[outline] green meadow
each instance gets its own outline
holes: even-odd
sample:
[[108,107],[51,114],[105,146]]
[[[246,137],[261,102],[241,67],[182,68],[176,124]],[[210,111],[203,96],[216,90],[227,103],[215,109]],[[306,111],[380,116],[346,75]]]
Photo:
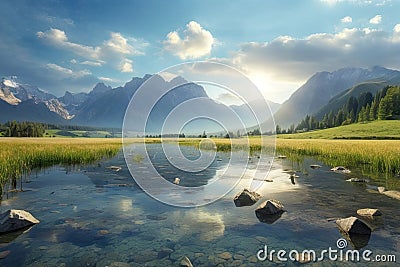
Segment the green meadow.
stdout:
[[294,134],[286,134],[278,135],[278,138],[287,139],[373,139],[400,139],[400,120],[378,120],[365,123],[359,123],[326,129]]

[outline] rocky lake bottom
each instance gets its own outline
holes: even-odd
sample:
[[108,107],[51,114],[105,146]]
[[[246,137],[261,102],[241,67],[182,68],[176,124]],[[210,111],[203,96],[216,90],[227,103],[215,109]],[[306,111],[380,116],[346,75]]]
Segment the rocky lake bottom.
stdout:
[[[394,255],[400,260],[400,201],[378,193],[372,182],[368,184],[346,182],[349,178],[361,176],[361,171],[355,170],[348,174],[332,172],[328,166],[309,158],[300,164],[294,164],[287,159],[275,159],[267,180],[257,190],[264,198],[252,206],[236,207],[232,199],[244,186],[240,183],[231,191],[220,199],[208,205],[192,208],[182,208],[166,205],[154,199],[142,191],[131,176],[122,153],[115,157],[92,165],[74,167],[56,166],[35,172],[23,180],[23,192],[4,195],[0,208],[1,212],[11,209],[22,209],[30,212],[41,222],[27,231],[0,235],[0,266],[144,266],[179,266],[182,257],[187,256],[195,266],[299,266],[300,262],[279,260],[276,256],[270,261],[260,262],[256,255],[266,244],[270,250],[297,250],[312,249],[318,252],[331,247],[337,249],[337,240],[343,236],[334,222],[328,218],[342,218],[350,216],[357,216],[356,211],[363,208],[378,208],[383,214],[380,218],[369,222],[374,231],[359,252],[369,249],[375,254]],[[192,174],[177,173],[163,160],[153,162],[159,165],[158,171],[171,179],[179,175],[185,182],[185,175],[195,182],[206,182],[225,166],[229,158],[228,153],[217,153],[219,160],[213,163],[208,170],[194,179]],[[268,199],[277,199],[283,203],[287,212],[270,224],[261,222],[257,218],[254,211],[261,202]],[[332,261],[327,258],[322,261],[305,263],[304,266],[398,266],[394,263]],[[286,169],[294,169],[298,177],[291,179]],[[321,168],[311,169],[310,164],[319,164]],[[345,249],[354,249],[351,240]],[[120,170],[113,169],[108,166],[121,166]],[[248,169],[256,168],[250,161]],[[153,145],[155,150],[160,148]]]

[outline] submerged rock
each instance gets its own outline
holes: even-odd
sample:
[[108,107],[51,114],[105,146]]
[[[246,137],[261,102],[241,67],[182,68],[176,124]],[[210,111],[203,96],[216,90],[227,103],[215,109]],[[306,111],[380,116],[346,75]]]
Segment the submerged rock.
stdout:
[[0,215],[0,233],[4,233],[16,231],[31,226],[40,222],[28,212],[23,210],[20,210],[12,209],[7,211]]
[[336,224],[338,225],[341,230],[348,234],[352,234],[369,235],[371,234],[371,230],[369,226],[359,219],[355,217],[352,216],[347,218],[341,219],[336,220]]
[[180,266],[183,267],[193,267],[193,266],[190,260],[187,256],[184,256],[180,262]]
[[283,204],[280,201],[276,200],[267,200],[262,203],[255,211],[255,213],[258,219],[262,222],[264,222],[270,224],[274,223],[274,222],[280,218],[283,212],[285,212]]
[[235,206],[239,207],[244,206],[250,206],[254,204],[259,200],[263,197],[262,196],[256,192],[250,191],[247,189],[243,189],[243,191],[235,196],[234,199]]
[[357,214],[361,216],[381,216],[382,214],[378,209],[364,208],[365,209],[361,209],[357,210]]
[[346,180],[347,182],[362,183],[369,183],[369,180],[365,179],[355,178],[351,178]]
[[348,169],[342,166],[339,166],[332,168],[331,171],[344,173],[348,173],[352,172]]

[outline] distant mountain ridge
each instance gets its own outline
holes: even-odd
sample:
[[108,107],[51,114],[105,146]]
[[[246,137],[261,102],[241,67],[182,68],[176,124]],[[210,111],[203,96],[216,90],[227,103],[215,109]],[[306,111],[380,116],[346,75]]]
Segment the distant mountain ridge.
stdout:
[[[275,123],[282,128],[288,128],[292,124],[296,124],[308,114],[311,115],[316,113],[322,108],[329,103],[330,100],[342,92],[361,83],[368,81],[379,81],[383,84],[393,82],[400,78],[400,72],[395,70],[388,69],[381,67],[374,67],[370,69],[356,68],[343,68],[333,72],[319,72],[315,74],[303,85],[292,94],[288,100],[283,103],[279,109],[274,115]],[[267,125],[273,125],[271,119],[266,122]]]
[[[201,97],[205,98],[203,105],[193,107],[193,109],[206,109],[210,112],[219,113],[223,112],[224,104],[218,104],[208,97],[203,87],[192,83],[187,83],[181,76],[166,82],[161,76],[148,74],[141,78],[136,77],[122,86],[115,88],[99,83],[88,93],[73,93],[66,91],[62,97],[57,97],[36,87],[22,82],[16,77],[3,78],[0,84],[0,123],[12,120],[31,121],[59,124],[82,125],[98,127],[121,127],[125,112],[131,98],[138,88],[151,77],[155,84],[161,88],[175,84],[186,83],[184,88],[170,92],[154,109],[149,119],[149,126],[155,130],[166,119],[165,115],[180,103],[192,98]],[[374,67],[370,69],[354,68],[345,68],[332,72],[319,72],[313,75],[308,81],[292,94],[290,98],[281,105],[272,102],[268,102],[274,115],[275,122],[283,128],[287,128],[292,124],[297,124],[305,115],[324,114],[328,110],[336,110],[351,95],[356,95],[366,91],[374,92],[389,84],[400,84],[400,71],[392,70],[381,67]],[[245,105],[233,105],[229,107],[248,122],[256,123],[252,117],[251,112]],[[274,125],[268,113],[261,119],[268,125]],[[252,105],[257,111],[262,101],[257,99]]]
[[[123,86],[113,88],[102,83],[98,83],[89,93],[72,93],[68,91],[61,97],[57,97],[38,88],[23,83],[16,77],[3,78],[0,88],[0,123],[13,120],[42,122],[56,124],[84,125],[88,126],[121,128],[126,109],[133,95],[143,83],[151,79],[152,88],[148,91],[149,100],[153,94],[158,95],[164,88],[175,88],[158,101],[148,119],[148,129],[155,132],[159,131],[168,114],[181,103],[194,98],[202,98],[201,103],[194,104],[184,113],[191,114],[195,111],[205,110],[210,114],[226,114],[226,106],[211,99],[202,86],[187,81],[179,76],[167,81],[161,76],[148,74],[141,78],[135,77]],[[246,105],[232,107],[244,121],[250,120],[252,114]],[[278,104],[269,101],[272,110],[276,110]],[[259,108],[261,101],[252,104],[257,111]],[[146,98],[140,103],[145,106],[153,105],[153,103],[146,103]],[[229,117],[229,126],[237,125]],[[251,126],[250,122],[245,126]],[[199,127],[205,124],[200,123]]]

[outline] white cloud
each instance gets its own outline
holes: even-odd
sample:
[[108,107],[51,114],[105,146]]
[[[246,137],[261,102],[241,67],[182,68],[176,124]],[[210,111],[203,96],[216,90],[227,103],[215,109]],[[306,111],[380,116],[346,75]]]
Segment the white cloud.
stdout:
[[117,80],[107,77],[98,77],[98,79],[105,82],[114,83],[120,82],[121,81]]
[[46,67],[51,70],[55,71],[59,74],[65,78],[79,78],[85,76],[91,75],[91,72],[87,70],[74,71],[70,69],[58,65],[56,64],[50,63],[45,65],[47,66]]
[[70,42],[65,32],[61,30],[52,28],[45,32],[40,32],[42,31],[37,32],[37,36],[42,39],[46,41],[50,44],[61,48],[69,50],[78,55],[85,58],[97,59],[100,51],[100,47],[92,47]]
[[86,60],[88,61],[84,61],[79,64],[85,65],[92,66],[102,66],[104,62],[96,61],[90,61]]
[[126,59],[121,62],[119,70],[122,72],[127,73],[133,72],[133,68],[132,61],[128,59]]
[[[67,50],[87,60],[80,63],[82,64],[92,66],[100,66],[107,62],[112,65],[117,69],[123,69],[126,72],[132,72],[132,60],[127,57],[145,54],[141,50],[145,48],[148,44],[145,42],[132,38],[124,37],[121,33],[111,32],[110,35],[110,39],[106,40],[99,46],[89,46],[71,42],[64,31],[52,28],[50,30],[43,32],[41,31],[37,32],[37,37],[44,40],[50,45],[56,46],[61,49]],[[74,65],[77,62],[76,59]]]
[[382,15],[376,15],[376,16],[370,19],[369,22],[369,23],[374,24],[380,24],[382,20]]
[[77,60],[76,59],[72,59],[71,58],[70,63],[75,64],[77,64]]
[[[111,34],[111,38],[108,40],[104,42],[104,48],[107,48],[117,53],[129,55],[143,55],[143,52],[136,50],[133,46],[128,43],[128,39],[124,37],[119,33],[112,32]],[[137,40],[133,38],[131,38],[132,41],[137,42]]]
[[190,59],[194,59],[209,55],[210,55],[212,48],[215,43],[215,39],[210,32],[202,28],[200,24],[194,21],[190,21],[186,26],[186,28],[183,33],[183,38],[179,35],[178,31],[175,31],[168,33],[167,38],[164,42],[164,46],[166,50],[177,56],[183,60]]
[[342,24],[343,23],[351,23],[352,21],[352,17],[348,16],[347,16],[341,19]]
[[262,85],[261,79],[265,82],[265,87],[275,88],[277,86],[288,88],[291,86],[296,90],[296,84],[300,85],[314,73],[320,71],[331,71],[345,67],[369,67],[377,65],[396,69],[400,68],[400,26],[395,25],[393,32],[387,32],[369,28],[360,29],[356,28],[346,28],[339,32],[332,34],[327,33],[313,34],[301,39],[297,39],[292,37],[279,37],[269,42],[262,43],[258,42],[252,42],[243,44],[240,50],[233,53],[231,60],[234,65],[241,69],[251,77],[257,77]]

